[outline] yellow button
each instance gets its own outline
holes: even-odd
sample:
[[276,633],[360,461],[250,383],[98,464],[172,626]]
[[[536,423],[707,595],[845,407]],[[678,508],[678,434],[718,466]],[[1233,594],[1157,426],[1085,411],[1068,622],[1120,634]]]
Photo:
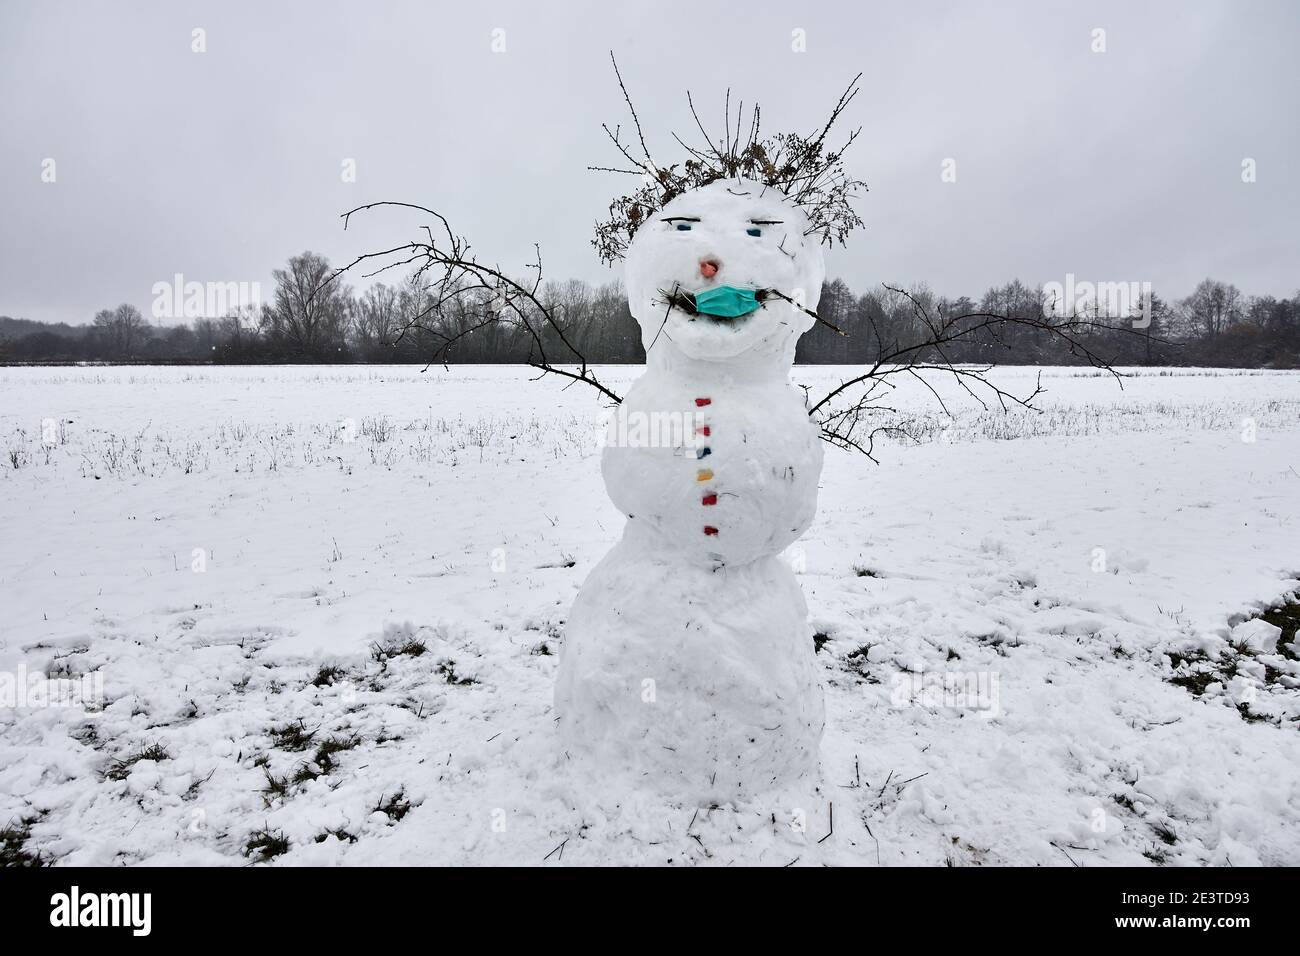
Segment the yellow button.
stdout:
[[714,475],[712,471],[708,469],[700,469],[697,474],[697,482],[703,482],[708,481],[713,479]]

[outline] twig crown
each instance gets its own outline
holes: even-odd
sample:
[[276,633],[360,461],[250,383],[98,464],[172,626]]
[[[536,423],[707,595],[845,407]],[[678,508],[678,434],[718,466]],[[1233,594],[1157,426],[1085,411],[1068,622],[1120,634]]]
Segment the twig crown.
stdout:
[[689,145],[674,131],[673,138],[688,154],[684,162],[663,166],[652,158],[640,120],[612,53],[613,67],[635,128],[637,144],[623,142],[621,126],[601,125],[628,167],[590,166],[592,170],[638,176],[644,181],[637,189],[610,202],[608,219],[598,222],[592,244],[603,262],[612,263],[622,258],[638,228],[663,206],[685,192],[724,179],[747,179],[777,190],[806,213],[809,224],[806,235],[818,235],[822,244],[844,244],[849,234],[864,223],[852,206],[859,189],[866,192],[866,183],[852,177],[844,167],[843,155],[862,131],[855,128],[837,150],[827,145],[828,136],[842,113],[858,92],[859,73],[839,98],[825,124],[813,134],[786,133],[764,136],[761,131],[761,107],[751,106],[746,135],[742,136],[744,103],[739,104],[733,118],[728,89],[725,100],[725,128],[722,137],[711,137],[700,120],[691,95],[687,94],[690,111],[704,142],[699,146]]

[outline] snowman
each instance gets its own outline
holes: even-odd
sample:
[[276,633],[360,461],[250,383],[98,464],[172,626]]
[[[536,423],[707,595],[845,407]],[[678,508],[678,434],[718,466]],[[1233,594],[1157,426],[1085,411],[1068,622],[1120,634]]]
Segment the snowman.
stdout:
[[587,577],[569,616],[554,698],[564,756],[608,784],[615,781],[689,802],[744,802],[815,772],[825,714],[805,602],[794,573],[779,555],[805,532],[814,517],[823,452],[818,430],[789,376],[798,337],[811,326],[824,274],[822,254],[804,213],[778,190],[749,180],[723,179],[678,195],[640,225],[627,250],[626,279],[629,301],[646,349],[646,368],[617,411],[620,426],[602,453],[602,472],[609,496],[627,519],[623,537]]

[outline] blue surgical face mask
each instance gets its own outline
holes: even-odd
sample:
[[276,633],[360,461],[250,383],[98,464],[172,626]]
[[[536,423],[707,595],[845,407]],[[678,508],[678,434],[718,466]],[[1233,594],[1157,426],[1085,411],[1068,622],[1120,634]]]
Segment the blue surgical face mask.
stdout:
[[694,294],[696,311],[701,314],[727,318],[734,318],[749,314],[760,307],[754,290],[737,288],[728,286],[721,286],[700,291]]

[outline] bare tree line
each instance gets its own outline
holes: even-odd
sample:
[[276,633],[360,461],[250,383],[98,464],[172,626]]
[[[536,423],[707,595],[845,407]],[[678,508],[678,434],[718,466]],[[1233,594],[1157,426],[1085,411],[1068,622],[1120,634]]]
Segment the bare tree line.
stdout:
[[[274,272],[274,293],[260,310],[246,308],[173,326],[151,323],[134,304],[99,311],[86,326],[41,323],[0,317],[0,362],[114,361],[362,363],[528,363],[541,350],[552,364],[644,362],[644,351],[619,280],[597,285],[576,279],[538,284],[534,295],[556,321],[527,323],[527,311],[509,321],[482,321],[511,303],[463,273],[444,283],[414,272],[391,283],[378,281],[358,293],[331,278],[335,272],[325,258],[307,251]],[[1246,295],[1231,284],[1206,278],[1188,297],[1171,301],[1153,294],[1148,314],[1108,319],[1109,325],[1128,324],[1127,333],[1098,329],[1093,343],[1113,364],[1300,367],[1300,292],[1291,298]],[[1017,281],[989,289],[979,298],[941,296],[922,285],[906,289],[888,284],[859,293],[837,278],[824,284],[817,314],[824,320],[800,340],[796,358],[800,363],[858,365],[878,361],[896,343],[917,340],[925,331],[917,305],[939,318],[981,312],[1028,319],[1044,315],[1045,293]],[[972,333],[949,344],[948,358],[957,363],[1010,364],[1072,364],[1081,360],[1066,343],[1023,325],[1005,329],[1001,341]]]
[[[1171,302],[1155,293],[1122,316],[1084,310],[1077,317],[1095,322],[1088,339],[1112,365],[1216,365],[1242,367],[1300,367],[1300,291],[1290,298],[1244,295],[1232,284],[1206,278],[1188,296]],[[825,321],[849,333],[837,336],[824,325],[815,326],[800,342],[796,360],[813,364],[858,364],[877,360],[883,351],[876,338],[882,328],[905,340],[918,338],[925,330],[917,307],[943,319],[975,313],[1029,320],[1051,313],[1051,296],[1040,287],[1027,286],[1018,280],[988,290],[978,299],[939,296],[924,285],[905,290],[885,283],[879,290],[857,295],[838,278],[825,284],[818,312]],[[948,357],[957,362],[997,364],[1077,364],[1079,359],[1064,340],[1043,335],[1024,322],[1001,329],[1001,337],[967,336],[952,344]]]

